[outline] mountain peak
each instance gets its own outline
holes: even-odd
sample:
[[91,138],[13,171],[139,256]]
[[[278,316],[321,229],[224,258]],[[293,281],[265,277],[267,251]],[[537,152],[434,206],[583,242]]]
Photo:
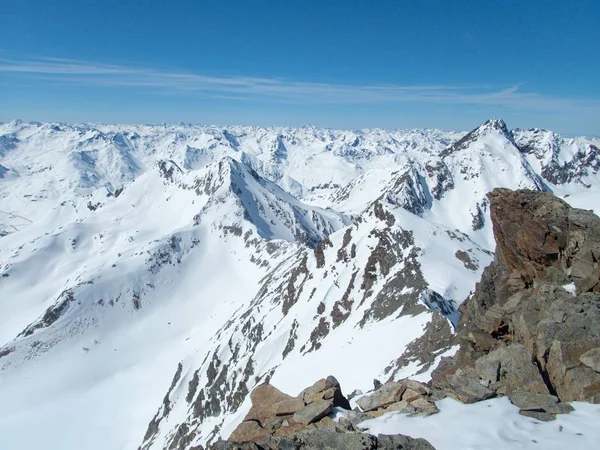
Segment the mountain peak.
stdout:
[[[208,167],[203,176],[196,178],[194,188],[197,194],[209,195],[211,199],[207,205],[225,209],[217,216],[221,218],[233,214],[237,221],[240,215],[255,226],[259,235],[266,239],[279,239],[302,242],[312,247],[331,233],[348,224],[348,220],[341,214],[304,204],[272,182],[262,177],[254,170],[243,162],[227,156]],[[199,216],[197,221],[202,220],[202,215],[206,214],[207,206]],[[224,206],[228,204],[237,206]]]
[[500,135],[503,138],[513,143],[513,138],[504,121],[500,119],[489,119],[481,125],[465,135],[465,136],[441,152],[440,155],[443,158],[458,151],[463,150],[482,137],[492,134]]
[[490,119],[485,122],[479,127],[476,129],[481,131],[486,130],[496,130],[501,132],[505,134],[509,134],[509,132],[505,123],[502,119]]

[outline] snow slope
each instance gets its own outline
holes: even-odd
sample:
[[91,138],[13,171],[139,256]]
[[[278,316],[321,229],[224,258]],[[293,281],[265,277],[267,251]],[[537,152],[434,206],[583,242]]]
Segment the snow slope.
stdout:
[[511,404],[506,396],[469,405],[462,404],[450,398],[437,402],[441,413],[424,418],[392,413],[361,423],[373,434],[394,434],[399,433],[427,439],[438,450],[490,450],[501,449],[510,450],[543,449],[552,450],[596,448],[600,438],[600,430],[597,425],[600,414],[600,406],[577,402],[573,404],[575,411],[569,414],[558,415],[555,421],[543,422],[519,415],[518,408]]
[[[577,206],[592,208],[599,203],[600,140],[561,137],[546,130],[508,130],[502,121],[491,120],[467,134],[424,130],[338,130],[168,125],[27,124],[17,121],[0,125],[0,318],[0,448],[118,449],[188,447],[222,435],[226,437],[249,407],[248,392],[267,378],[291,394],[332,372],[346,389],[369,389],[373,380],[414,376],[424,381],[441,356],[452,352],[449,341],[457,306],[470,294],[483,269],[492,259],[493,244],[485,194],[495,186],[551,190]],[[27,432],[31,423],[40,424],[38,433]]]

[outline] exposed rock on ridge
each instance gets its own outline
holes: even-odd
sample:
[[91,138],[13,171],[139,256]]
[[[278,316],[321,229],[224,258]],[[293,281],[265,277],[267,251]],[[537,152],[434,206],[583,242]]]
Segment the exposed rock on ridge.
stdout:
[[600,345],[600,219],[591,212],[574,208],[548,193],[523,190],[494,189],[489,195],[492,221],[497,248],[494,262],[486,268],[474,294],[461,308],[463,313],[458,330],[460,349],[452,360],[447,359],[440,364],[433,376],[434,384],[459,400],[469,403],[500,394],[508,395],[512,402],[522,409],[522,413],[546,420],[558,413],[571,411],[571,406],[560,402],[581,401],[600,403],[600,375],[598,364]]
[[[213,450],[252,449],[301,449],[305,450],[318,449],[381,449],[428,450],[434,449],[427,441],[402,435],[373,435],[361,433],[351,420],[344,418],[334,420],[334,408],[350,409],[350,405],[335,377],[330,376],[316,382],[311,386],[305,389],[296,397],[291,397],[269,384],[262,384],[251,392],[252,407],[244,419],[233,432],[227,441],[219,441],[208,447]],[[406,383],[388,383],[370,397],[362,397],[363,402],[371,412],[369,416],[353,411],[363,419],[383,414],[374,414],[375,410],[392,405],[403,396],[414,402],[427,394],[426,387],[418,383],[407,380]]]

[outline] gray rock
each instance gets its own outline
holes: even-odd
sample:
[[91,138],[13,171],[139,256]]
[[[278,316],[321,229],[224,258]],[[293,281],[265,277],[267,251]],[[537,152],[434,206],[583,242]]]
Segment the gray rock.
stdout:
[[580,361],[584,364],[597,372],[600,372],[600,347],[596,347],[588,351],[580,356]]
[[421,438],[412,438],[401,434],[391,435],[385,435],[379,434],[377,437],[379,449],[395,449],[410,450],[435,450],[433,446],[427,441]]
[[545,411],[551,414],[567,414],[575,410],[574,409],[569,403],[558,403],[558,404],[551,406]]
[[490,390],[479,382],[463,376],[456,375],[452,375],[447,378],[448,386],[445,392],[451,397],[461,402],[469,404],[488,399],[494,397],[495,395],[494,391]]
[[425,417],[440,412],[436,405],[425,397],[421,397],[417,399],[410,402],[409,405],[413,407],[417,410],[412,414]]
[[371,394],[359,398],[356,402],[361,408],[365,412],[381,408],[401,400],[402,399],[402,395],[407,389],[405,385],[397,382],[389,382]]
[[345,417],[340,417],[339,421],[338,422],[339,427],[347,431],[354,432],[359,430],[355,427],[355,426],[350,420]]
[[555,415],[544,412],[532,410],[522,410],[518,413],[524,416],[530,417],[541,421],[550,421],[555,420]]
[[415,380],[409,379],[404,379],[398,383],[405,385],[409,389],[416,392],[421,395],[431,395],[432,391],[428,386],[422,383]]
[[358,426],[357,425],[365,420],[369,419],[369,415],[368,417],[365,413],[355,410],[352,410],[348,412],[347,418],[354,426]]
[[340,385],[337,379],[333,376],[329,376],[326,378],[324,378],[317,381],[311,386],[303,390],[297,397],[304,399],[303,398],[307,396],[313,395],[331,388],[339,388]]
[[512,345],[501,347],[476,360],[475,365],[476,371],[482,382],[489,386],[501,383],[504,392],[508,393],[514,390],[524,390],[535,393],[548,394],[548,390],[537,367],[532,363],[529,351],[522,344],[512,344]]
[[326,430],[310,430],[288,437],[271,438],[266,444],[271,450],[324,450],[328,449],[335,450],[395,450],[399,449],[406,450],[435,450],[431,444],[423,439],[416,439],[402,435],[380,435],[376,436],[368,434],[346,433],[338,433]]
[[237,442],[259,442],[266,439],[271,435],[267,429],[261,427],[260,424],[254,421],[248,421],[246,422],[242,422],[233,432],[229,438],[230,441]]
[[220,440],[209,446],[208,445],[207,450],[260,450],[262,449],[252,442],[232,442]]
[[295,413],[301,409],[305,406],[304,402],[298,398],[290,398],[292,399],[287,399],[279,402],[275,404],[275,415],[280,416],[290,415]]
[[417,410],[415,406],[413,406],[403,399],[402,401],[398,402],[392,404],[387,406],[383,412],[386,413],[394,411],[405,414],[414,414]]
[[523,410],[542,410],[547,412],[554,407],[558,402],[558,398],[552,395],[539,394],[518,390],[513,390],[508,396],[513,404]]
[[348,399],[343,394],[338,380],[332,376],[328,376],[327,378],[321,379],[316,382],[311,386],[303,390],[298,396],[298,398],[303,400],[306,405],[316,400],[324,399],[331,400],[333,406],[345,409],[351,409]]
[[356,389],[350,393],[347,398],[349,399],[347,400],[351,400],[356,397],[360,395],[363,395],[363,393],[361,390],[357,389]]
[[324,417],[330,413],[332,409],[332,402],[325,400],[317,400],[315,401],[296,412],[293,416],[294,421],[298,423],[307,425],[317,421]]

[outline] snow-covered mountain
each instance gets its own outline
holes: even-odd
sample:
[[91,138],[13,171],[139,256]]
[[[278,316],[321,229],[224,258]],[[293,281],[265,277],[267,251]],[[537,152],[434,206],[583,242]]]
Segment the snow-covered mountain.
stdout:
[[248,392],[267,379],[290,394],[333,372],[344,386],[367,390],[375,379],[411,377],[426,380],[439,358],[454,351],[449,343],[459,304],[466,299],[493,256],[494,244],[485,194],[495,187],[526,188],[551,191],[578,207],[597,210],[600,197],[600,138],[565,138],[547,130],[509,130],[501,120],[491,120],[469,133],[450,133],[433,130],[337,130],[240,127],[26,124],[19,121],[0,124],[0,318],[0,448],[185,449],[230,433],[250,407]]

